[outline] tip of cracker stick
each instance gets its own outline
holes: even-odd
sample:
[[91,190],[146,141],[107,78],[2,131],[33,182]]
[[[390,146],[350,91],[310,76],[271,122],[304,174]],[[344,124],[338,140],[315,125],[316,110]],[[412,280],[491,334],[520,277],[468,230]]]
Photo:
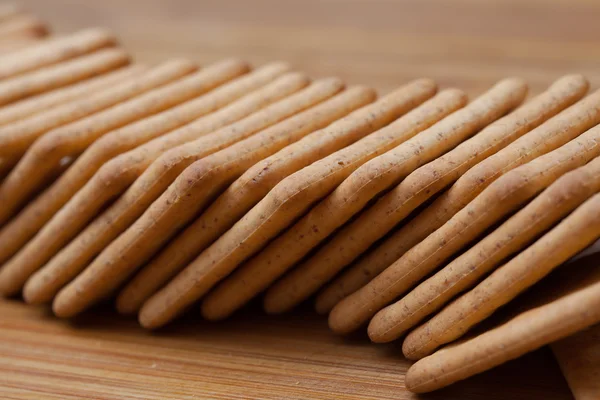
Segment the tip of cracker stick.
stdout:
[[463,90],[455,88],[446,88],[448,89],[444,89],[438,93],[438,96],[444,96],[449,98],[450,99],[454,99],[455,101],[463,106],[467,104],[469,102],[469,98],[468,96]]
[[[402,346],[402,352],[405,358],[415,361],[424,358],[425,355],[419,354],[419,352],[415,347],[410,332],[409,334],[404,340]],[[416,331],[413,330],[411,333]]]
[[32,279],[30,278],[26,283],[23,289],[22,294],[23,300],[24,300],[26,304],[33,305],[41,304],[43,302],[39,301],[38,292],[36,288],[32,283]]
[[340,301],[331,311],[328,318],[328,325],[331,330],[335,333],[341,335],[349,334],[354,330],[351,324],[347,324],[347,318],[344,317],[344,300]]
[[209,321],[220,321],[225,319],[232,313],[225,313],[220,310],[215,305],[210,297],[205,298],[201,305],[201,314],[203,318]]
[[346,92],[360,93],[364,94],[364,96],[368,97],[371,102],[376,100],[377,98],[377,91],[371,87],[370,87],[366,85],[358,84],[359,85],[354,85],[346,87]]
[[91,27],[93,28],[88,28],[78,32],[74,35],[82,36],[91,37],[95,39],[95,40],[104,41],[113,45],[117,45],[119,42],[117,36],[110,30],[106,28],[96,27]]
[[318,84],[329,85],[337,87],[341,90],[345,88],[346,85],[342,79],[337,77],[327,77],[323,78],[320,78],[314,81],[315,84]]
[[151,330],[157,329],[162,326],[158,321],[153,315],[152,308],[149,304],[153,298],[150,298],[141,308],[138,314],[138,321],[141,326],[146,329]]
[[288,72],[292,70],[292,66],[288,62],[280,61],[275,61],[261,66],[260,68],[263,69],[268,69],[273,71],[277,71],[281,73]]
[[158,67],[165,68],[175,68],[192,72],[200,69],[200,66],[195,62],[187,58],[181,57],[175,57],[177,58],[172,58],[164,62],[159,64]]
[[371,320],[368,325],[367,332],[370,340],[374,343],[385,343],[389,342],[394,339],[390,340],[385,336],[380,333],[385,330],[381,326],[380,314],[382,310],[376,314]]
[[436,94],[438,90],[438,86],[436,82],[432,79],[428,78],[417,78],[419,79],[412,80],[388,93],[383,98],[393,98],[396,96],[400,95],[404,96],[407,89],[412,90],[418,90],[429,93],[430,97]]
[[527,96],[529,89],[527,82],[523,78],[517,77],[509,77],[501,80],[494,86],[505,86],[509,90],[514,92],[516,97],[521,101]]
[[555,81],[551,86],[558,86],[567,85],[572,86],[578,88],[583,91],[587,92],[590,87],[590,83],[588,79],[584,75],[575,73],[573,74],[569,74],[562,76]]
[[139,300],[133,291],[126,290],[122,290],[116,298],[115,303],[115,307],[118,313],[122,315],[132,315],[140,311],[140,304]]
[[71,305],[70,298],[67,294],[66,290],[68,290],[68,285],[64,288],[57,294],[52,303],[52,310],[55,315],[60,318],[70,318],[76,315],[77,313]]
[[419,377],[422,376],[425,371],[422,371],[422,363],[418,362],[410,367],[407,372],[405,376],[405,385],[406,389],[413,393],[425,393],[429,391],[421,382],[423,380]]
[[413,83],[424,87],[430,90],[437,92],[438,88],[438,86],[435,80],[430,78],[419,78],[415,80],[414,79]]
[[45,285],[43,283],[43,278],[41,281],[39,276],[35,274],[28,279],[23,288],[22,293],[23,300],[30,305],[36,305],[47,304],[51,302],[54,294],[45,289]]

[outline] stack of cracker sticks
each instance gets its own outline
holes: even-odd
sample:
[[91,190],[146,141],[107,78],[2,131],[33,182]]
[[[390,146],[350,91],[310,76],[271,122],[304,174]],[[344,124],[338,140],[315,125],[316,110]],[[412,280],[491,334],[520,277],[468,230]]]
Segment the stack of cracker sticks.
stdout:
[[[403,356],[416,362],[405,379],[410,391],[432,391],[552,342],[574,391],[592,392],[579,363],[569,361],[569,336],[600,322],[600,259],[588,255],[586,268],[573,268],[580,260],[559,269],[561,288],[539,281],[600,238],[600,91],[587,95],[589,82],[579,74],[561,77],[539,95],[525,102],[528,87],[520,78],[504,79],[470,102],[460,89],[439,89],[431,79],[416,79],[378,99],[373,88],[346,85],[336,77],[313,80],[279,61],[253,69],[246,62],[231,58],[201,67],[187,59],[173,59],[154,66],[135,64],[111,33],[97,28],[41,40],[46,31],[36,20],[9,6],[0,8],[0,291],[3,296],[21,295],[30,304],[51,303],[57,317],[73,317],[101,301],[114,298],[119,313],[137,314],[142,325],[150,330],[165,325],[200,301],[202,315],[211,321],[226,318],[264,291],[264,311],[273,314],[284,313],[314,295],[316,311],[328,315],[330,328],[341,335],[366,327],[373,343],[403,340]],[[506,305],[521,304],[524,291],[538,302],[495,327],[486,320]]]

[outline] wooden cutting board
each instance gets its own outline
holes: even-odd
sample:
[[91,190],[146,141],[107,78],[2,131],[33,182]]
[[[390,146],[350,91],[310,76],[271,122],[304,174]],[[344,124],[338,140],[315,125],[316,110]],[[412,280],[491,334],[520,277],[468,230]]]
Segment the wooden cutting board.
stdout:
[[[563,73],[576,72],[586,74],[596,89],[600,84],[600,3],[589,0],[512,0],[501,2],[426,0],[305,0],[296,2],[273,0],[238,1],[150,0],[106,0],[91,2],[68,0],[23,0],[22,4],[46,20],[59,34],[95,25],[112,28],[141,62],[158,62],[172,56],[187,56],[204,64],[228,56],[239,56],[257,65],[280,58],[315,77],[337,74],[348,82],[370,84],[384,93],[412,78],[426,76],[436,79],[442,87],[456,86],[475,96],[503,77],[514,75],[526,78],[535,94]],[[279,319],[267,317],[255,309],[222,324],[210,324],[191,317],[153,335],[140,329],[134,320],[121,318],[109,309],[95,310],[74,323],[56,320],[45,308],[30,308],[16,301],[0,301],[0,398],[178,399],[183,398],[304,398],[409,399],[414,397],[404,390],[403,377],[409,364],[401,358],[399,344],[384,346],[370,344],[365,336],[342,339],[330,334],[323,319],[306,310]],[[549,350],[544,349],[423,399],[571,399],[571,394]]]

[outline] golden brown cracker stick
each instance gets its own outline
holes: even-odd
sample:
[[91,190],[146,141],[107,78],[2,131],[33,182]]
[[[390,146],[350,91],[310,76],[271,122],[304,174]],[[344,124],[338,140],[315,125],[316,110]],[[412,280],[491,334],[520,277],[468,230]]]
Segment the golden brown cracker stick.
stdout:
[[[37,95],[0,108],[0,126],[7,125],[27,118],[36,114],[44,113],[55,107],[77,99],[83,100],[101,90],[103,90],[132,78],[145,72],[148,68],[140,64],[121,68],[117,70],[61,88]],[[0,131],[1,138],[7,136],[7,128]],[[5,139],[0,139],[1,143]]]
[[[35,114],[4,126],[0,127],[0,157],[7,157],[11,159],[19,159],[39,137],[55,128],[68,124],[115,105],[130,98],[140,91],[135,84],[139,77],[145,75],[146,67],[140,73],[132,76],[128,75],[105,87],[98,87],[96,92],[92,92],[85,88],[86,80],[81,83],[84,89],[80,96],[48,109],[43,109],[45,100],[37,102],[38,96],[32,97],[4,107],[8,119],[12,119],[11,110],[18,109],[23,105],[28,113],[32,110],[37,110]],[[95,68],[97,74],[102,74],[106,68],[105,63],[101,61]],[[60,90],[70,91],[69,87]],[[47,93],[48,97],[55,91]],[[94,89],[95,83],[90,89]]]
[[576,400],[592,400],[600,398],[600,323],[590,328],[574,335],[556,342],[551,345],[553,352]]
[[36,17],[24,14],[18,14],[6,20],[5,20],[0,23],[0,39],[15,38],[34,38],[47,36],[49,32],[47,25],[43,21]]
[[[434,123],[437,115],[435,107],[429,103],[406,116],[404,125],[398,126],[396,130],[384,129],[365,138],[285,178],[260,202],[226,233],[202,254],[161,291],[148,300],[141,311],[140,319],[145,327],[154,327],[165,323],[179,313],[186,306],[198,298],[245,259],[255,252],[318,199],[323,197],[360,165]],[[434,94],[436,88],[434,83],[428,80],[419,80],[411,83],[380,100],[380,108],[372,113],[365,123],[371,124],[373,130],[385,125],[399,115],[421,103]],[[194,282],[186,280],[190,276],[194,276]],[[446,99],[447,93],[441,98]]]
[[[0,151],[3,162],[1,170],[7,172],[16,165],[30,144],[34,142],[36,137],[55,127],[93,112],[95,108],[104,108],[108,106],[101,101],[93,102],[100,97],[107,97],[100,94],[114,87],[116,92],[119,85],[147,71],[147,66],[138,64],[119,69],[115,71],[90,79],[34,96],[0,108]],[[119,97],[113,97],[109,102],[114,103]],[[93,107],[87,106],[94,103]]]
[[515,210],[565,173],[586,163],[600,154],[600,129],[590,129],[572,141],[553,151],[508,172],[489,185],[484,191],[437,230],[414,247],[365,286],[343,300],[334,307],[329,318],[329,326],[336,332],[344,333],[358,328],[377,312],[413,287],[450,257],[494,224],[500,221],[509,213]]
[[25,98],[34,95],[58,88],[87,79],[101,73],[109,71],[129,63],[129,57],[125,51],[115,48],[100,50],[89,55],[81,57],[58,64],[46,67],[9,79],[0,82],[0,106],[4,106],[11,103]]
[[[563,175],[527,205],[494,231],[414,289],[400,300],[378,312],[371,321],[368,329],[371,340],[375,342],[387,342],[395,339],[429,315],[438,310],[455,296],[474,286],[483,275],[489,272],[501,262],[519,251],[594,194],[600,190],[600,156],[586,165]],[[600,131],[600,127],[592,128]]]
[[[185,168],[185,164],[194,162],[193,158],[211,154],[251,135],[288,109],[287,105],[294,97],[285,98],[308,85],[309,79],[303,74],[289,73],[222,109],[121,155],[106,163],[82,189],[61,209],[43,229],[10,263],[19,279],[27,279],[28,275],[55,256],[40,272],[42,285],[38,290],[51,298],[66,283],[76,276],[96,255],[124,230],[128,228]],[[122,193],[124,193],[64,249],[57,253],[74,236],[110,201]],[[181,160],[186,148],[196,152]],[[171,153],[165,151],[182,143],[181,148]]]
[[[589,86],[587,80],[579,75],[568,75],[558,80],[543,93],[520,108],[494,123],[486,127],[474,137],[466,141],[448,153],[415,171],[396,187],[364,212],[354,221],[335,234],[309,261],[313,270],[320,270],[323,265],[337,273],[363,253],[374,243],[386,234],[418,207],[444,188],[458,179],[469,169],[577,101],[584,96]],[[351,270],[342,275],[324,289],[317,298],[315,305],[319,313],[328,313],[341,299],[359,288],[349,283],[355,273]],[[331,274],[319,280],[319,285],[331,278]],[[362,273],[363,278],[357,278],[356,282],[369,278]]]
[[[131,149],[182,125],[196,117],[209,112],[220,105],[220,98],[213,96],[190,106],[187,101],[205,93],[225,82],[247,72],[249,68],[246,63],[236,60],[225,60],[167,85],[147,94],[148,99],[153,98],[152,103],[154,108],[175,106],[155,115],[128,125],[107,134],[90,145],[67,171],[47,189],[27,205],[25,209],[0,230],[0,242],[4,244],[0,249],[0,262],[4,261],[14,254],[86,183],[103,164],[119,154]],[[141,97],[133,101],[144,102]]]
[[[376,196],[399,182],[417,168],[447,152],[490,123],[508,113],[523,101],[527,92],[527,85],[520,79],[511,78],[503,80],[463,109],[457,111],[433,126],[384,154],[364,164],[345,180],[326,198],[284,234],[279,237],[243,268],[247,272],[252,271],[250,264],[254,265],[256,274],[249,274],[254,278],[242,279],[247,289],[256,284],[253,295],[263,290],[285,271],[307,254],[323,240],[362,209]],[[316,291],[320,285],[320,280],[328,280],[337,272],[326,263],[317,265],[309,259],[298,266],[286,276],[268,289],[264,299],[264,308],[269,313],[279,313],[287,311]],[[215,300],[215,306],[223,302]]]
[[46,41],[46,39],[40,38],[32,38],[4,39],[0,38],[0,57],[3,57],[20,50],[37,45]]
[[91,53],[102,48],[111,47],[116,45],[116,38],[112,34],[105,30],[97,29],[89,29],[65,37],[45,42],[43,42],[39,45],[16,52],[2,58],[0,65],[0,79],[4,79],[12,77],[50,65],[59,63],[86,54]]
[[549,120],[538,127],[473,167],[457,180],[455,184],[415,217],[373,249],[365,254],[353,265],[331,284],[336,288],[329,292],[332,299],[327,301],[329,305],[361,288],[410,249],[440,227],[480,193],[491,183],[504,173],[562,145],[600,122],[600,91],[597,91]]
[[[553,280],[551,286],[545,286],[552,294],[551,299],[536,305],[505,323],[473,338],[458,344],[448,346],[417,362],[408,370],[406,377],[406,386],[411,391],[421,393],[433,391],[482,372],[560,339],[567,337],[600,321],[600,270],[596,261],[592,268],[569,270],[559,276],[560,280]],[[596,208],[596,215],[600,214]]]
[[[101,112],[49,132],[36,141],[0,186],[0,201],[4,205],[0,212],[0,224],[5,222],[43,185],[48,182],[48,178],[57,168],[62,158],[78,156],[92,143],[106,133],[149,115],[154,114],[190,98],[190,94],[186,88],[173,87],[167,84],[186,76],[198,68],[186,59],[169,62],[150,71],[139,78],[129,82],[130,96],[128,100]],[[175,95],[174,91],[182,91]]]
[[406,338],[403,344],[403,354],[410,359],[419,359],[430,354],[439,346],[457,339],[477,323],[485,319],[500,307],[511,301],[519,294],[536,283],[558,266],[591,244],[600,237],[600,194],[596,194],[579,207],[559,224],[518,255],[496,270],[474,288],[457,299],[424,324],[412,331]]
[[[297,142],[289,145],[275,154],[255,164],[225,190],[223,194],[204,211],[198,219],[174,239],[140,271],[121,292],[117,299],[117,309],[122,313],[130,313],[137,312],[143,303],[213,241],[228,229],[279,182],[285,177],[316,160],[321,158],[354,142],[368,133],[367,128],[356,123],[357,119],[363,118],[371,106],[367,106],[328,126],[301,139]],[[339,111],[347,113],[375,100],[375,92],[369,88],[358,86],[349,89],[338,98],[346,102]]]
[[[330,78],[317,81],[299,95],[294,105],[298,114],[290,114],[290,117],[220,151],[196,161],[183,171],[172,184],[137,220],[99,255],[90,266],[58,295],[54,304],[66,304],[65,300],[69,295],[75,303],[71,308],[80,311],[120,286],[123,281],[143,263],[149,259],[172,235],[180,229],[210,201],[231,182],[257,161],[315,130],[322,128],[347,113],[345,96],[326,100],[343,89],[343,83],[338,78]],[[71,287],[76,287],[76,293],[68,294]],[[83,296],[80,294],[83,287],[88,295]],[[72,311],[66,311],[70,316]]]

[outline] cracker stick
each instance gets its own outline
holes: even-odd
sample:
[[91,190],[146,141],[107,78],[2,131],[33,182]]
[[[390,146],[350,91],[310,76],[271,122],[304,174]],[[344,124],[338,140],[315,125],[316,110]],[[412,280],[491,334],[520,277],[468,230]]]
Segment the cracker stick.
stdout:
[[36,17],[24,14],[22,15],[16,15],[0,23],[0,39],[33,38],[48,36],[49,31],[47,26],[43,21]]
[[[456,112],[430,128],[388,152],[368,162],[352,174],[325,199],[315,207],[286,233],[278,238],[265,250],[253,259],[253,263],[261,261],[267,264],[269,268],[261,268],[261,277],[269,275],[268,270],[280,270],[271,276],[271,282],[303,257],[319,243],[357,213],[379,194],[398,183],[417,168],[437,158],[497,119],[514,109],[524,100],[527,92],[527,86],[522,80],[512,78],[503,80],[463,109]],[[324,280],[329,280],[338,272],[327,263],[317,265],[309,259],[298,266],[285,277],[268,289],[264,299],[264,308],[269,313],[279,313],[287,311],[314,293]],[[261,290],[268,286],[265,278]],[[250,287],[249,280],[244,279],[245,285]]]
[[336,305],[329,316],[329,326],[336,332],[348,332],[358,328],[377,312],[413,287],[450,257],[489,228],[522,205],[565,173],[586,163],[600,154],[600,129],[591,129],[575,139],[559,148],[511,171],[497,179],[478,196],[437,230],[423,240],[366,285]]
[[59,63],[107,47],[111,47],[116,45],[116,38],[110,33],[104,30],[96,29],[88,29],[65,37],[41,43],[40,45],[29,48],[13,53],[8,56],[2,58],[0,65],[0,80],[18,75],[50,65]]
[[[36,109],[35,114],[4,126],[0,127],[0,157],[19,158],[23,155],[35,140],[52,129],[73,122],[126,100],[139,91],[134,84],[141,74],[131,76],[127,76],[103,87],[98,87],[96,93],[85,88],[86,80],[79,84],[84,86],[84,90],[76,97],[49,109],[43,109],[45,100],[37,103],[37,96],[26,99],[2,108],[2,119],[6,114],[8,119],[12,119],[11,110],[25,107],[29,113]],[[99,75],[119,67],[128,61],[125,54],[119,50],[113,49],[100,51],[105,54],[86,66],[90,76]],[[70,86],[56,90],[71,91]],[[53,91],[46,94],[50,97]],[[94,84],[91,89],[98,85]],[[92,81],[100,80],[96,78]]]
[[562,371],[576,400],[594,400],[600,398],[600,323],[590,328],[579,333],[561,340],[552,344],[552,349]]
[[[174,234],[200,211],[230,183],[256,162],[315,130],[322,128],[347,113],[346,95],[319,104],[343,89],[343,83],[336,78],[318,80],[303,92],[312,94],[301,101],[298,96],[298,106],[304,102],[298,113],[244,140],[195,162],[182,172],[168,189],[145,211],[143,215],[101,253],[90,266],[57,296],[55,303],[66,304],[65,298],[72,297],[71,302],[79,303],[70,307],[80,311],[118,287],[138,267],[147,260]],[[79,293],[82,286],[89,295],[83,296]],[[67,294],[72,287],[76,288],[74,294]]]
[[[68,109],[75,107],[75,102],[71,106],[61,107],[66,104],[78,99],[77,108],[80,112],[89,112],[82,103],[87,103],[96,97],[96,93],[120,84],[147,71],[147,66],[136,64],[81,82],[22,100],[4,107],[0,108],[0,151],[2,151],[2,146],[8,146],[10,141],[25,139],[14,136],[10,136],[28,126],[33,127],[38,126],[43,133],[43,127],[51,125],[60,115],[74,117],[76,113],[69,113]],[[0,169],[0,177],[4,171],[5,175],[17,164],[25,150],[22,151],[13,151],[11,155],[3,155]],[[95,106],[102,106],[99,101]],[[37,118],[30,118],[37,114]],[[1,125],[7,125],[4,129]]]
[[[141,311],[140,320],[145,327],[154,327],[163,324],[180,312],[183,308],[204,294],[208,289],[233,270],[240,263],[255,252],[318,199],[323,197],[360,165],[434,123],[438,114],[436,110],[437,105],[449,100],[449,93],[445,93],[432,104],[422,107],[405,119],[405,125],[395,130],[381,130],[285,178],[234,226],[202,254],[161,291],[148,300]],[[421,103],[435,93],[435,84],[428,80],[418,80],[396,91],[379,102],[381,107],[371,114],[364,123],[370,124],[373,130],[388,123],[401,114]],[[187,281],[188,276],[194,276],[195,282]],[[463,94],[454,92],[454,96],[464,96]]]
[[[328,290],[330,298],[326,302],[328,307],[320,306],[326,310],[343,298],[361,288],[410,249],[440,227],[503,173],[557,148],[600,122],[600,91],[597,91],[549,120],[525,135],[474,166],[461,176],[452,187],[441,195],[430,205],[372,250],[366,253],[353,265],[331,284],[335,289]],[[320,303],[326,303],[321,298]]]
[[[409,390],[419,393],[433,391],[482,372],[560,339],[567,337],[600,321],[600,269],[597,262],[590,268],[576,267],[556,276],[557,280],[551,281],[552,285],[543,287],[551,293],[550,299],[539,305],[539,301],[534,301],[535,306],[515,317],[507,322],[473,338],[458,344],[448,346],[417,362],[408,371],[406,377],[406,385]],[[592,213],[600,215],[598,207]],[[556,247],[561,249],[562,244]],[[600,202],[595,203],[600,207]]]
[[[209,319],[224,318],[267,287],[327,236],[356,213],[376,195],[404,177],[417,166],[453,147],[463,139],[474,133],[492,120],[502,115],[518,104],[525,96],[526,86],[519,80],[506,80],[462,110],[454,112],[466,104],[464,96],[444,105],[445,110],[440,117],[444,119],[430,128],[418,134],[384,154],[369,161],[356,170],[327,197],[314,207],[287,231],[278,237],[257,255],[239,269],[206,299],[203,305],[203,315]],[[304,263],[270,289],[265,298],[265,309],[270,313],[286,311],[309,294],[311,283],[303,280],[315,281],[311,275],[314,271]],[[397,129],[394,123],[385,129]]]
[[[62,158],[76,156],[83,152],[90,144],[108,132],[149,115],[154,114],[190,98],[187,88],[164,86],[194,71],[197,67],[189,61],[180,60],[167,63],[130,82],[131,95],[129,100],[96,114],[46,133],[32,145],[0,187],[0,201],[4,205],[0,212],[0,224],[4,222],[38,190],[48,182],[48,178],[57,167]],[[176,91],[181,93],[171,93]]]
[[[264,124],[266,110],[278,100],[284,102],[276,110],[288,104],[282,99],[308,85],[309,81],[305,74],[289,73],[222,109],[114,158],[103,166],[94,176],[11,261],[15,272],[22,269],[21,279],[27,279],[28,275],[39,268],[55,256],[39,274],[42,284],[38,291],[50,300],[62,286],[73,278],[106,246],[141,215],[150,204],[157,198],[185,167],[184,162],[192,163],[191,157],[180,162],[173,162],[170,169],[163,170],[164,162],[170,162],[172,153],[159,160],[160,155],[169,149],[181,144],[192,143],[206,155],[222,149],[252,134]],[[85,226],[109,201],[123,194],[64,249],[57,255],[58,251]],[[255,77],[254,82],[266,79],[267,73]],[[156,165],[148,169],[154,160]]]
[[[14,254],[86,183],[103,164],[119,154],[131,149],[184,124],[194,117],[198,117],[211,111],[220,104],[213,97],[207,101],[196,101],[201,107],[194,106],[193,113],[189,112],[190,106],[186,103],[111,132],[91,144],[75,162],[73,166],[46,190],[29,203],[23,211],[9,222],[0,232],[0,242],[4,243],[0,250],[0,262],[4,261]],[[248,71],[249,67],[246,63],[235,60],[225,60],[166,86],[145,95],[154,98],[153,107],[168,107],[183,103],[210,90],[219,85]],[[136,102],[140,102],[143,98],[137,98]]]
[[[140,64],[136,64],[86,80],[71,85],[34,96],[0,108],[0,126],[7,125],[25,119],[33,115],[46,112],[50,109],[77,99],[82,101],[95,93],[125,81],[139,75],[147,70],[146,66]],[[7,134],[7,127],[0,131],[0,143],[3,143],[4,138]]]
[[129,63],[129,58],[126,52],[120,49],[114,48],[100,50],[89,55],[84,56],[55,65],[50,66],[18,76],[14,78],[0,81],[0,106],[4,106],[11,103],[25,98],[34,95],[58,88],[90,78],[101,73],[109,71]]
[[36,38],[28,38],[8,39],[4,39],[0,38],[0,58],[10,54],[41,43],[45,43],[46,39]]
[[412,331],[406,338],[403,344],[403,354],[410,359],[419,359],[430,354],[439,346],[457,339],[477,323],[485,319],[500,307],[511,301],[519,294],[536,283],[558,266],[600,238],[600,194],[596,194],[579,207],[560,223],[525,250],[495,271],[470,291],[461,296],[423,325]]
[[[369,337],[375,342],[387,342],[395,339],[429,315],[438,310],[456,295],[470,288],[477,283],[479,279],[494,268],[501,262],[519,251],[594,194],[600,190],[600,156],[588,164],[562,176],[524,208],[508,220],[497,229],[450,263],[437,273],[418,286],[399,301],[383,309],[376,314],[369,325]],[[600,131],[600,127],[591,128]]]
[[[198,219],[174,239],[156,256],[149,262],[123,290],[117,300],[117,308],[122,313],[130,313],[137,312],[143,303],[162,286],[185,267],[188,263],[213,241],[228,229],[277,184],[282,179],[305,166],[354,142],[370,132],[367,127],[358,123],[376,105],[370,105],[361,109],[319,131],[313,133],[286,147],[275,154],[257,163],[226,189],[224,193],[204,211]],[[363,87],[352,87],[339,97],[348,101],[344,107],[345,113],[374,101],[376,96],[374,90]]]
[[[584,96],[589,86],[588,82],[580,75],[570,75],[559,79],[546,91],[512,113],[485,128],[477,135],[461,144],[455,149],[415,171],[389,193],[384,196],[350,224],[342,229],[309,261],[315,270],[320,270],[324,264],[337,273],[363,253],[374,243],[381,238],[418,207],[444,188],[458,179],[470,168],[506,146]],[[319,313],[327,313],[344,297],[362,286],[354,286],[347,282],[356,274],[351,270],[330,284],[317,298],[316,307]],[[366,279],[362,284],[367,284],[369,276],[361,273],[358,279]],[[320,279],[319,284],[325,283],[325,279]]]

